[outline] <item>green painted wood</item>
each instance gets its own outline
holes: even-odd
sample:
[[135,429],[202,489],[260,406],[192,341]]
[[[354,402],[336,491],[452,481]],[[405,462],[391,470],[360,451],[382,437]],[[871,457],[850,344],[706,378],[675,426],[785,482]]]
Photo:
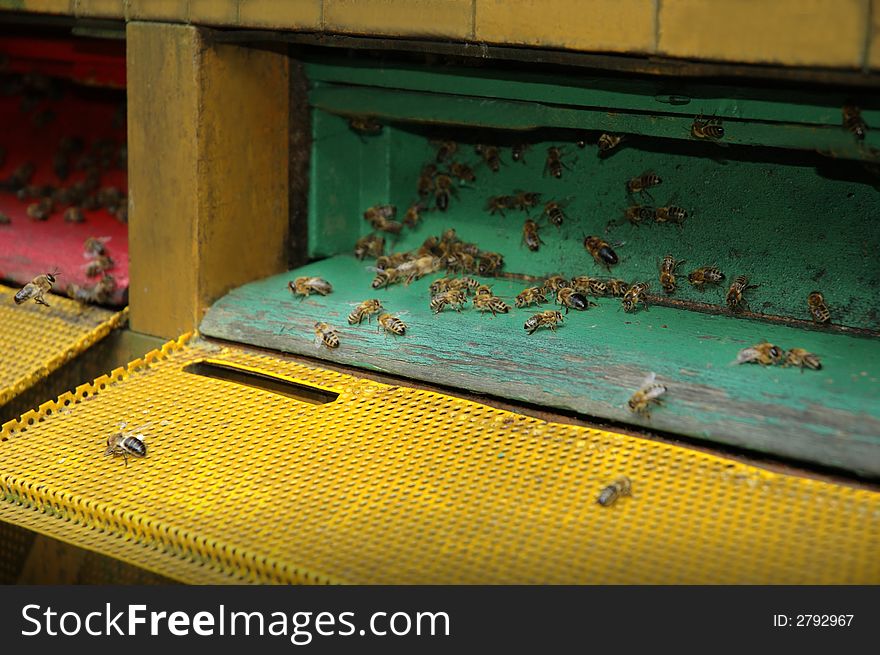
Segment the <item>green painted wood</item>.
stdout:
[[[868,476],[880,476],[880,351],[875,340],[657,307],[634,314],[625,314],[614,299],[598,299],[599,306],[587,312],[571,312],[557,333],[542,330],[529,337],[522,326],[533,310],[516,310],[493,318],[469,308],[432,315],[428,307],[428,287],[434,275],[411,284],[377,291],[370,289],[371,272],[351,256],[338,256],[234,290],[211,308],[199,328],[205,335],[419,379],[472,391],[623,421],[853,471]],[[740,349],[763,339],[788,347],[802,347],[821,355],[824,366],[822,372],[730,364]],[[391,310],[409,312],[401,317],[410,325],[406,337],[396,337],[377,332],[376,323],[348,326],[346,319],[352,304],[376,296]],[[648,419],[637,418],[625,407],[629,396],[650,370],[668,387],[668,402]],[[335,292],[325,297],[293,298],[286,283],[298,275],[319,275],[332,282]],[[342,345],[336,350],[314,347],[314,321],[327,321],[338,328]],[[511,298],[522,288],[521,282],[494,279],[496,294]]]

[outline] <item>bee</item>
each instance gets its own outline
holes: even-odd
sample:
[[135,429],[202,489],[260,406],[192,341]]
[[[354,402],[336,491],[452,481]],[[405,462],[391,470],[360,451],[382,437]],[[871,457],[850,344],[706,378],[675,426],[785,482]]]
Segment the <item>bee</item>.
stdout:
[[539,202],[541,194],[536,192],[527,192],[520,190],[516,190],[511,202],[511,208],[522,210],[527,210],[536,206]]
[[622,299],[622,306],[625,312],[630,313],[636,311],[639,302],[647,309],[648,305],[646,296],[649,286],[647,283],[641,282],[633,285],[627,290]]
[[106,245],[105,245],[110,239],[110,237],[88,237],[84,243],[84,256],[89,257],[94,257],[107,254]]
[[86,272],[87,277],[95,277],[102,274],[105,271],[114,267],[115,263],[108,255],[100,255],[87,265]]
[[55,283],[59,273],[57,272],[43,274],[36,277],[16,293],[14,297],[15,303],[19,305],[32,298],[36,304],[40,304],[49,307],[49,305],[44,298],[44,293],[49,292]]
[[693,122],[691,128],[691,134],[694,138],[701,139],[717,140],[723,138],[724,134],[724,130],[721,119],[714,117],[705,120],[701,113]]
[[663,400],[661,396],[666,393],[667,389],[664,385],[656,382],[656,374],[652,371],[645,378],[639,388],[629,399],[628,405],[631,412],[650,418],[650,405],[654,404],[658,405],[662,404]]
[[491,296],[493,295],[491,287],[487,285],[483,284],[479,284],[474,291],[475,298],[481,296]]
[[672,205],[673,206],[660,207],[656,209],[654,218],[657,223],[664,223],[668,222],[678,224],[678,225],[682,224],[687,217],[687,211],[680,207]]
[[348,323],[352,325],[359,324],[366,318],[369,321],[372,315],[377,313],[384,309],[381,303],[378,299],[369,299],[357,304],[348,317]]
[[857,106],[851,104],[847,104],[842,107],[843,127],[849,131],[860,141],[864,139],[868,127],[862,117],[860,110]]
[[449,170],[450,175],[463,182],[476,182],[476,177],[472,169],[468,166],[464,164],[456,162],[452,162],[450,165]]
[[567,218],[563,210],[568,204],[568,202],[551,201],[545,204],[542,215],[547,217],[548,221],[557,227],[560,227]]
[[675,270],[684,260],[677,260],[671,255],[666,255],[661,262],[659,269],[659,278],[660,284],[666,294],[671,295],[676,289],[676,278],[674,274]]
[[49,198],[52,197],[53,199],[56,192],[56,189],[50,185],[36,185],[30,184],[18,189],[15,196],[20,200],[24,201],[30,199]]
[[394,283],[400,278],[396,268],[391,267],[386,268],[377,268],[375,277],[371,283],[372,288],[376,289],[384,287]]
[[462,277],[460,278],[456,278],[449,280],[447,286],[450,291],[454,290],[466,292],[478,289],[481,285],[476,279],[469,277]]
[[604,282],[609,294],[612,296],[617,297],[621,297],[625,295],[630,286],[628,283],[620,279],[610,279]]
[[543,287],[528,287],[516,296],[515,302],[516,308],[522,308],[534,304],[539,304],[547,302]]
[[420,201],[412,204],[407,210],[403,219],[403,224],[414,229],[422,219],[421,213],[427,209],[426,205]]
[[555,275],[547,278],[545,281],[542,289],[544,293],[554,293],[554,294],[563,288],[568,288],[572,286],[572,283],[564,277],[560,275]]
[[492,215],[499,213],[503,216],[505,216],[504,210],[511,209],[513,208],[513,196],[503,195],[499,196],[489,197],[486,208],[490,213]]
[[334,349],[339,347],[340,343],[337,332],[328,324],[324,322],[316,322],[314,326],[315,340],[315,346],[319,348],[322,344],[328,348]]
[[703,290],[706,284],[718,284],[725,279],[724,275],[716,266],[706,266],[695,269],[688,274],[688,281],[699,290]]
[[610,485],[602,489],[598,497],[597,502],[601,505],[606,507],[611,505],[621,496],[626,496],[631,495],[631,482],[628,477],[622,476],[616,480]]
[[0,225],[8,225],[12,222],[10,217],[6,214],[2,212],[0,212]]
[[801,348],[793,348],[786,353],[784,366],[799,366],[802,373],[804,368],[808,368],[819,371],[822,367],[820,359],[815,355]]
[[615,265],[619,262],[619,258],[608,242],[596,236],[585,236],[583,243],[584,247],[591,255],[597,263],[604,266],[610,270],[610,265]]
[[629,207],[625,211],[625,216],[628,221],[634,225],[638,225],[645,221],[649,221],[655,219],[656,211],[654,208],[642,205],[634,205]]
[[63,217],[66,222],[77,223],[81,223],[85,221],[85,217],[83,212],[81,208],[76,206],[70,206],[64,213]]
[[563,169],[567,169],[570,170],[570,167],[563,162],[562,158],[564,154],[562,147],[550,146],[547,151],[547,157],[545,161],[544,173],[545,175],[549,172],[552,176],[561,180]]
[[27,206],[26,213],[29,217],[35,220],[42,221],[47,220],[54,210],[54,201],[50,198],[44,198],[37,202]]
[[608,292],[608,287],[606,283],[598,279],[587,276],[578,276],[571,279],[571,285],[574,290],[581,294],[588,294],[596,296],[603,296]]
[[440,293],[432,297],[430,303],[430,307],[433,313],[440,313],[447,304],[460,313],[461,306],[467,303],[467,297],[464,291],[455,289]]
[[440,258],[431,255],[427,255],[405,262],[397,267],[396,271],[398,275],[404,277],[404,283],[408,285],[415,280],[440,269]]
[[14,191],[17,191],[28,184],[32,178],[36,170],[36,165],[32,162],[26,162],[15,168],[5,183]]
[[479,274],[488,276],[493,275],[499,271],[504,265],[503,255],[499,253],[485,251],[479,254],[478,259],[477,271]]
[[83,287],[73,284],[68,285],[66,292],[68,296],[77,301],[85,303],[104,304],[109,302],[117,286],[116,280],[112,275],[105,273],[97,283],[91,286]]
[[608,156],[612,150],[613,150],[623,141],[624,137],[621,135],[614,135],[603,133],[598,140],[598,153],[600,157]]
[[423,198],[430,195],[434,187],[434,177],[437,172],[437,167],[431,163],[422,168],[417,185],[418,195]]
[[514,144],[511,149],[511,157],[513,161],[521,162],[526,163],[524,156],[529,147],[527,144]]
[[539,250],[541,244],[544,243],[540,238],[538,231],[538,225],[535,221],[528,219],[524,222],[523,231],[522,242],[525,243],[529,250],[534,252]]
[[319,277],[314,277],[305,276],[299,277],[288,283],[289,290],[296,295],[300,295],[306,297],[313,293],[317,293],[323,296],[332,292],[332,287],[330,283]]
[[359,260],[363,260],[366,256],[373,258],[382,256],[384,251],[385,241],[383,237],[373,234],[359,238],[355,245],[354,254]]
[[500,171],[501,161],[498,148],[496,146],[482,145],[477,145],[474,150],[481,156],[483,160],[492,171],[496,173]]
[[655,173],[649,171],[630,179],[626,184],[626,189],[629,194],[644,193],[650,196],[647,190],[662,183],[662,179]]
[[558,323],[562,323],[564,318],[561,312],[553,310],[549,310],[535,314],[525,322],[524,327],[528,334],[530,335],[543,326],[555,331]]
[[557,303],[566,308],[566,313],[572,308],[581,311],[587,310],[591,306],[598,306],[584,296],[571,288],[562,288],[557,291],[556,299]]
[[374,229],[394,234],[398,234],[402,231],[403,225],[393,220],[397,212],[396,206],[392,205],[377,205],[369,208],[363,214],[365,220],[371,224]]
[[431,143],[438,148],[436,156],[436,162],[441,163],[454,156],[458,149],[458,144],[453,141],[432,141]]
[[386,331],[396,335],[401,336],[405,334],[407,326],[402,320],[387,313],[379,315],[378,320],[379,326]]
[[744,300],[743,296],[746,290],[753,288],[757,288],[757,285],[750,285],[748,276],[741,275],[736,277],[733,283],[730,287],[726,295],[726,304],[731,311],[736,311],[747,304]]
[[434,180],[435,192],[435,203],[437,208],[445,212],[448,208],[451,195],[457,197],[457,192],[454,187],[452,178],[446,174],[436,175]]
[[807,303],[809,311],[813,321],[821,324],[830,322],[830,312],[825,302],[823,294],[818,291],[812,291],[807,298]]
[[99,205],[112,213],[114,213],[123,201],[125,197],[119,189],[111,186],[112,187],[103,187],[98,190],[96,194],[96,198]]
[[120,222],[124,224],[128,224],[128,209],[127,198],[123,198],[122,202],[116,209],[113,213],[113,216]]
[[768,342],[765,341],[756,345],[740,350],[733,364],[753,363],[757,363],[763,366],[780,364],[784,360],[785,354],[782,349]]
[[372,117],[363,116],[361,117],[351,117],[349,120],[349,125],[351,129],[361,135],[374,135],[379,134],[382,130],[382,124]]
[[409,253],[403,253],[399,252],[397,253],[390,253],[390,254],[377,257],[375,270],[396,268],[410,259]]
[[147,454],[147,450],[144,435],[136,430],[129,432],[125,431],[126,423],[120,423],[120,431],[110,435],[107,440],[107,446],[105,452],[105,456],[122,456],[126,467],[128,456],[144,458]]
[[477,293],[473,299],[474,308],[482,312],[491,311],[494,316],[499,313],[508,313],[511,307],[501,299],[492,295],[487,287],[486,293]]

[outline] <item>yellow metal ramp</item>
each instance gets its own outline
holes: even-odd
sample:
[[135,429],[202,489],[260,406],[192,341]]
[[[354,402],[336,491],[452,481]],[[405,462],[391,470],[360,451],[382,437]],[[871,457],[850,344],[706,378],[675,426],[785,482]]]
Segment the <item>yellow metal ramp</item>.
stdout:
[[103,338],[127,319],[127,310],[116,312],[92,306],[86,306],[72,300],[48,294],[46,298],[51,307],[40,306],[31,301],[17,306],[12,299],[18,289],[0,285],[0,331],[2,335],[3,351],[0,357],[0,406],[44,378]]
[[[880,493],[766,470],[689,449],[608,432],[548,422],[433,392],[383,384],[262,353],[183,338],[3,426],[0,436],[0,518],[184,582],[349,583],[880,583]],[[103,456],[106,440],[122,424],[146,434],[147,458],[123,460]],[[300,386],[300,397],[198,373],[199,365]],[[632,494],[605,508],[596,502],[601,489],[623,474],[632,480]]]

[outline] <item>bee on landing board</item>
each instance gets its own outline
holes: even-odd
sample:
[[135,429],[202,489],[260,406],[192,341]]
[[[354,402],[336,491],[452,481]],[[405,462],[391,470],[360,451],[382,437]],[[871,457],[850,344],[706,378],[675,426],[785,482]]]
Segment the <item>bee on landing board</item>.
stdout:
[[563,173],[563,169],[571,170],[569,166],[562,159],[565,153],[561,147],[552,146],[547,149],[547,157],[545,161],[544,176],[548,173],[556,179],[561,179]]
[[387,332],[399,336],[403,336],[407,329],[407,325],[400,319],[388,313],[379,315],[378,320],[379,327]]
[[823,294],[817,291],[812,291],[807,298],[807,304],[811,317],[814,322],[822,324],[830,322],[830,312],[825,302]]
[[514,193],[511,204],[511,208],[521,210],[527,210],[537,206],[539,204],[541,193],[535,192],[528,192],[517,189]]
[[542,287],[530,287],[525,289],[516,296],[515,302],[516,308],[522,308],[534,304],[546,303],[547,301]]
[[656,173],[648,171],[636,177],[630,179],[626,184],[627,193],[631,195],[638,193],[650,196],[648,189],[652,188],[662,183],[662,180]]
[[533,219],[527,219],[524,224],[523,231],[522,242],[527,246],[529,250],[534,252],[539,250],[540,245],[544,243],[541,239],[538,232],[539,226]]
[[54,211],[54,201],[50,198],[43,198],[35,203],[30,204],[26,209],[26,213],[28,217],[36,221],[46,221]]
[[738,311],[748,305],[744,298],[744,294],[748,289],[757,288],[758,285],[750,285],[748,276],[740,275],[735,278],[726,295],[726,303],[730,311]]
[[547,278],[544,283],[543,288],[544,294],[549,293],[556,294],[560,289],[573,286],[571,281],[560,275],[554,275]]
[[530,146],[526,144],[514,144],[511,149],[511,157],[513,161],[518,162],[526,163],[525,157],[525,153],[529,148]]
[[622,306],[625,312],[630,313],[636,311],[640,303],[646,309],[648,308],[647,297],[646,297],[649,286],[647,283],[641,282],[633,285],[627,290],[622,299]]
[[430,195],[434,188],[434,177],[437,172],[437,167],[433,164],[427,164],[422,169],[417,184],[418,195],[422,198],[424,198]]
[[458,149],[458,144],[453,141],[435,141],[430,142],[433,146],[437,147],[436,160],[438,163],[442,163],[454,156]]
[[600,157],[606,157],[610,155],[612,151],[616,149],[625,138],[621,135],[615,135],[604,133],[598,138],[598,153]]
[[656,210],[652,207],[641,205],[634,205],[629,207],[625,211],[625,218],[632,224],[638,226],[644,222],[654,220],[656,215]]
[[296,295],[306,297],[313,293],[317,293],[323,296],[332,292],[332,285],[322,278],[316,277],[302,276],[288,283],[289,290]]
[[591,255],[597,263],[603,266],[610,271],[610,266],[618,264],[619,258],[608,242],[601,238],[596,236],[585,236],[583,243],[584,247]]
[[800,367],[802,374],[805,367],[815,370],[819,370],[823,367],[818,356],[803,349],[799,348],[794,348],[787,351],[785,358],[784,366],[796,366]]
[[571,279],[571,286],[577,293],[596,296],[598,297],[606,295],[609,291],[607,282],[588,276],[578,276]]
[[355,245],[354,254],[360,261],[366,257],[375,258],[383,256],[385,243],[384,237],[378,235],[372,234],[359,238]]
[[403,225],[393,220],[397,212],[396,206],[392,205],[377,205],[369,208],[363,214],[365,220],[370,223],[374,229],[392,234],[398,234],[402,231]]
[[457,289],[451,290],[439,293],[431,298],[430,305],[431,311],[436,314],[441,312],[447,304],[456,311],[460,312],[462,306],[469,301],[464,291]]
[[451,197],[457,195],[453,180],[449,175],[443,174],[438,174],[434,179],[434,186],[435,204],[438,209],[443,212],[447,211]]
[[553,310],[548,310],[533,315],[525,322],[524,327],[528,334],[532,334],[541,327],[545,327],[555,332],[557,325],[562,323],[564,318],[561,312]]
[[775,365],[783,362],[785,355],[783,350],[777,346],[765,341],[763,342],[740,350],[733,364],[757,363],[762,366]]
[[45,300],[43,295],[51,290],[56,281],[56,277],[60,274],[56,272],[43,274],[36,277],[16,293],[14,297],[14,301],[18,306],[28,300],[33,299],[36,304],[40,304],[49,307],[49,305]]
[[340,344],[339,338],[335,329],[325,322],[316,322],[314,326],[315,342],[315,347],[320,347],[322,344],[328,348],[333,349],[338,348]]
[[680,225],[687,219],[687,211],[680,207],[671,204],[670,206],[660,207],[655,210],[654,220],[658,223],[670,223]]
[[476,177],[471,167],[459,162],[451,162],[449,169],[449,174],[461,182],[476,182]]
[[716,141],[724,137],[724,130],[721,119],[715,117],[705,118],[701,114],[695,118],[691,126],[691,136],[697,139]]
[[486,165],[495,173],[499,172],[501,164],[501,160],[499,150],[496,146],[486,145],[479,145],[475,146],[475,150],[478,155],[480,155]]
[[373,314],[375,314],[383,310],[384,308],[378,299],[369,299],[357,304],[348,317],[349,324],[360,324],[366,318],[369,322]]
[[422,218],[422,212],[427,211],[427,206],[421,201],[412,204],[407,210],[403,219],[403,224],[411,228],[415,228],[420,222]]
[[659,281],[661,286],[666,294],[670,295],[675,292],[677,286],[674,272],[677,267],[685,261],[683,260],[677,260],[671,255],[666,255],[660,264],[659,269]]
[[557,201],[550,201],[545,204],[542,215],[547,217],[548,221],[559,229],[567,217],[563,209],[568,205],[570,201],[559,202]]
[[499,196],[493,196],[488,199],[486,207],[487,211],[492,215],[499,213],[503,216],[505,216],[505,210],[513,209],[513,196],[505,195],[501,195]]
[[150,426],[144,426],[136,430],[129,431],[125,431],[126,423],[119,423],[120,431],[110,435],[107,440],[107,446],[105,452],[105,456],[122,456],[126,467],[128,456],[142,458],[148,454],[145,442],[146,437],[140,432]]
[[723,281],[725,277],[723,273],[715,266],[706,266],[695,269],[688,274],[688,280],[693,286],[699,290],[703,290],[706,284],[716,285]]
[[66,222],[75,223],[81,223],[85,221],[85,217],[83,212],[81,208],[76,206],[72,206],[64,211],[63,217]]
[[652,371],[645,378],[639,388],[631,397],[628,402],[628,406],[631,412],[650,418],[650,404],[658,405],[662,404],[663,400],[661,396],[666,393],[667,389],[664,385],[656,382],[656,374]]
[[571,288],[562,288],[557,292],[556,299],[557,303],[565,308],[566,315],[572,308],[579,311],[584,311],[588,309],[592,306],[598,306],[584,296]]
[[621,496],[626,496],[631,495],[631,482],[628,477],[622,476],[606,487],[602,489],[598,497],[597,503],[605,507],[612,505]]
[[360,135],[378,135],[382,130],[383,125],[374,118],[366,116],[362,116],[360,117],[353,117],[349,119],[349,127]]
[[510,306],[501,299],[492,295],[490,291],[486,293],[477,293],[473,299],[474,308],[481,312],[491,311],[494,316],[499,313],[507,314],[510,310]]
[[852,133],[858,141],[864,140],[868,127],[862,117],[860,110],[857,106],[848,103],[842,107],[843,127]]

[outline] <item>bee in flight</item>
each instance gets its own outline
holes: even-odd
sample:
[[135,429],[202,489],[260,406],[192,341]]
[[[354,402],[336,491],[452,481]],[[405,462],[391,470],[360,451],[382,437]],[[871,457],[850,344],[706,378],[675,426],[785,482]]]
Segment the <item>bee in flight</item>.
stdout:
[[801,348],[792,348],[786,354],[783,366],[799,366],[802,373],[804,368],[809,368],[815,370],[819,370],[823,367],[818,356]]
[[16,293],[14,297],[15,303],[19,305],[31,299],[36,303],[49,307],[49,305],[44,298],[44,294],[51,290],[56,281],[56,277],[60,273],[56,272],[43,274],[36,277]]
[[724,130],[721,119],[714,117],[706,119],[701,114],[693,120],[691,128],[691,134],[695,139],[716,140],[723,138],[724,134]]
[[666,393],[667,389],[664,385],[656,382],[656,374],[652,371],[645,378],[639,388],[631,397],[628,402],[628,406],[631,412],[650,418],[650,405],[654,404],[658,405],[662,404],[663,400],[661,396]]
[[315,342],[315,347],[320,347],[322,344],[327,347],[333,349],[338,348],[341,342],[335,329],[325,322],[316,322],[314,326]]
[[785,355],[783,350],[777,346],[765,341],[763,342],[740,350],[733,364],[754,363],[760,364],[761,366],[774,365],[782,363]]
[[598,504],[606,507],[611,505],[621,496],[626,496],[631,495],[631,482],[629,478],[625,476],[621,476],[610,485],[602,489],[597,500]]
[[309,296],[312,292],[322,295],[326,295],[332,292],[332,288],[331,284],[322,278],[318,277],[312,277],[305,276],[299,277],[287,284],[292,293],[305,297]]
[[555,332],[558,323],[562,323],[564,318],[561,312],[553,310],[549,310],[535,314],[525,322],[524,327],[528,334],[532,334],[541,327],[546,327]]
[[147,452],[144,435],[141,431],[148,428],[151,423],[136,430],[126,431],[126,423],[119,423],[120,431],[114,433],[109,436],[107,440],[107,446],[105,452],[105,456],[122,456],[126,466],[128,457],[130,456],[142,458],[146,456]]
[[822,324],[830,322],[830,311],[825,303],[824,296],[818,291],[813,291],[808,295],[807,302],[808,308],[813,321]]
[[373,315],[384,309],[381,303],[378,299],[369,299],[357,304],[348,317],[349,324],[360,324],[365,318],[369,321]]

